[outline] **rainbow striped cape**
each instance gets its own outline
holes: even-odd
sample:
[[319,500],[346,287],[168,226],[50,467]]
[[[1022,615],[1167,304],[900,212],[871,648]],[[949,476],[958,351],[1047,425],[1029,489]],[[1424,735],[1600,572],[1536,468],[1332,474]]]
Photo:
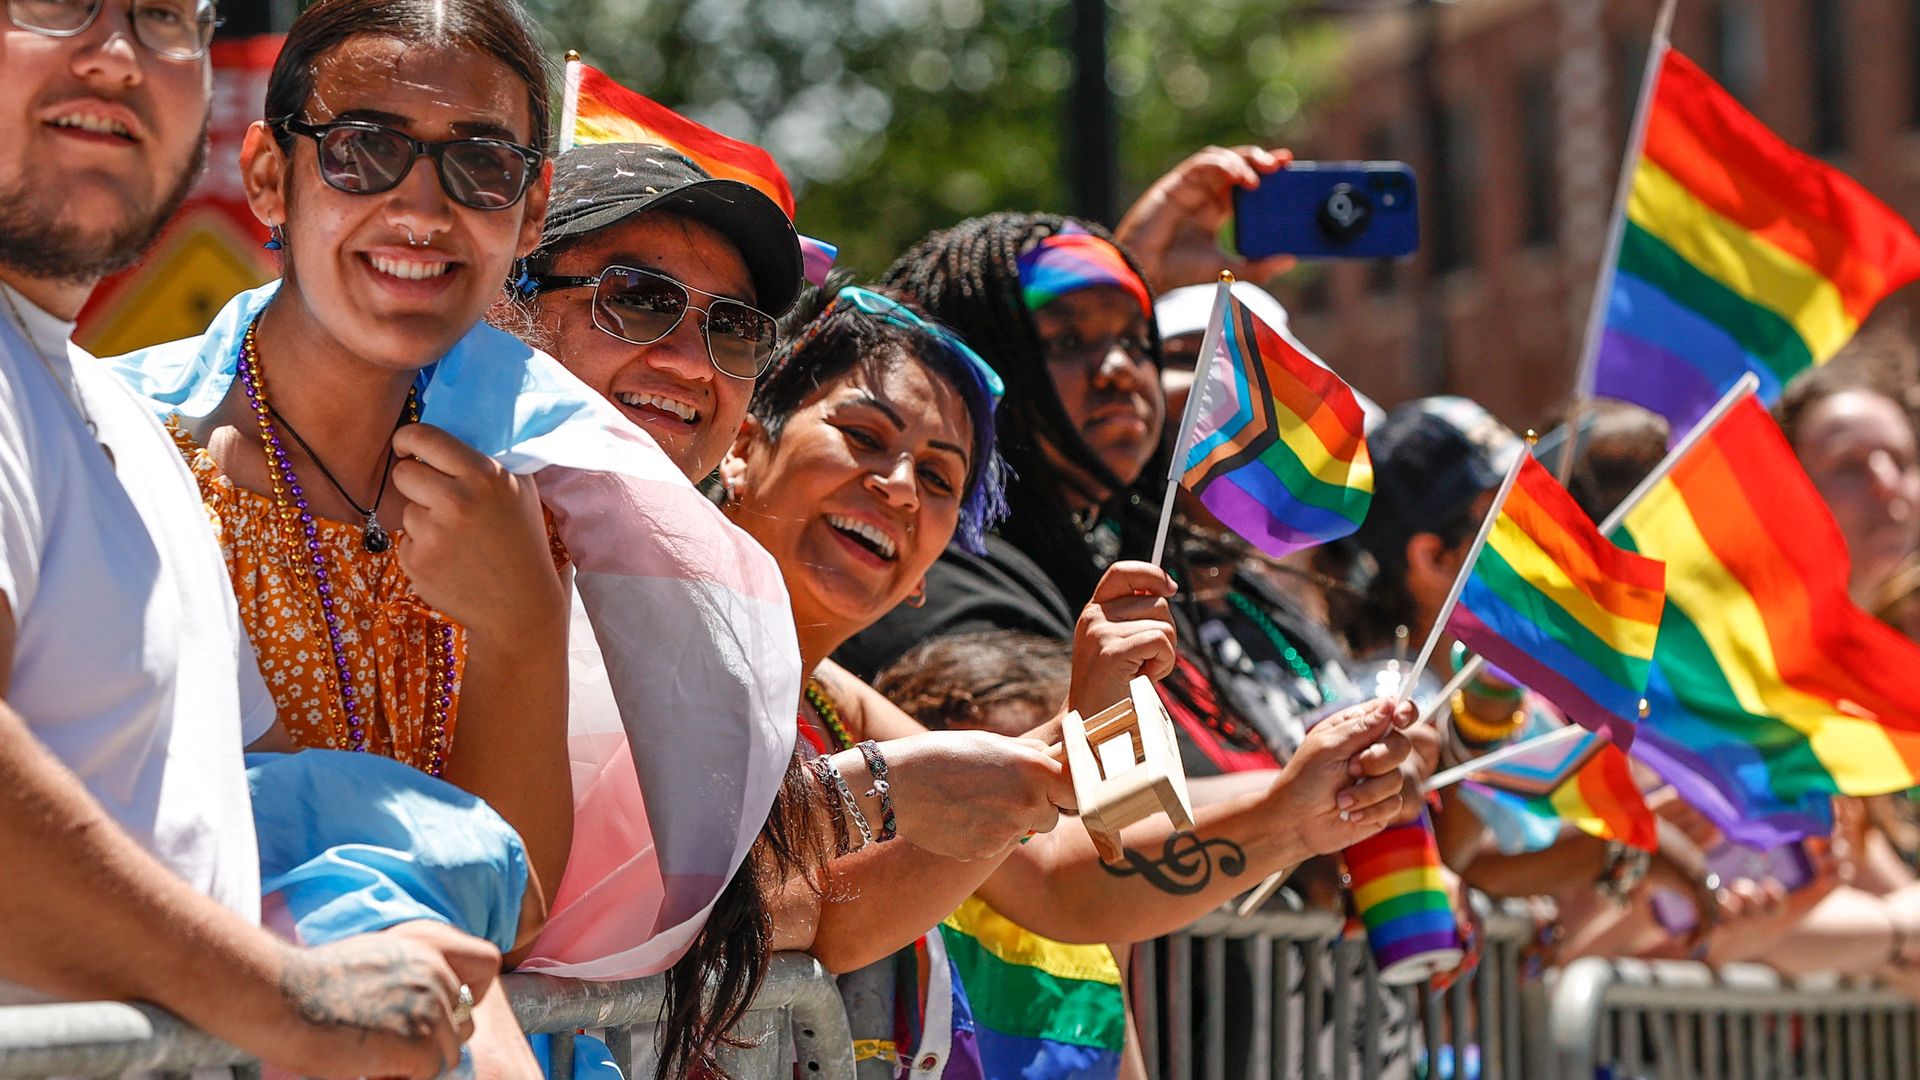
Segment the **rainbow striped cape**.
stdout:
[[[567,60],[561,122],[562,151],[573,146],[609,143],[637,143],[663,146],[680,153],[714,177],[742,182],[762,192],[793,218],[797,207],[789,182],[773,157],[761,147],[725,136],[623,86],[599,70],[576,59]],[[802,234],[803,272],[807,280],[820,287],[838,255],[836,246]]]
[[1482,776],[1466,783],[1512,810],[1538,818],[1569,822],[1588,834],[1653,852],[1658,847],[1657,824],[1633,778],[1627,755],[1618,748],[1589,734],[1597,752],[1572,775],[1545,794],[1530,794],[1503,788],[1497,775]]
[[1920,240],[1906,221],[1841,172],[1788,146],[1682,55],[1669,49],[1661,62],[1634,173],[1594,375],[1595,393],[1631,401],[1668,416],[1678,432],[1700,417],[1746,371],[1756,372],[1769,403],[1797,372],[1832,358],[1883,296],[1920,276]]
[[1204,384],[1196,393],[1194,426],[1181,459],[1180,479],[1222,523],[1275,558],[1349,535],[1359,527],[1372,501],[1373,475],[1363,433],[1364,416],[1352,390],[1284,329],[1269,326],[1229,293],[1206,337],[1219,343]]
[[1625,517],[1624,542],[1667,565],[1667,599],[1647,691],[1651,710],[1633,750],[1736,841],[1764,848],[1828,828],[1830,794],[1872,795],[1920,785],[1920,648],[1854,605],[1848,595],[1849,558],[1839,529],[1779,430],[1751,395],[1733,407]]
[[975,896],[964,902],[939,928],[972,1011],[978,1051],[985,1080],[1112,1080],[1118,1073],[1126,1035],[1126,1013],[1120,973],[1111,951],[1105,945],[1067,945],[1027,931]]
[[1620,549],[1602,537],[1562,486],[1531,455],[1522,455],[1518,475],[1505,498],[1448,624],[1455,636],[1565,711],[1569,717],[1625,746],[1631,741],[1660,629],[1665,571],[1659,562]]

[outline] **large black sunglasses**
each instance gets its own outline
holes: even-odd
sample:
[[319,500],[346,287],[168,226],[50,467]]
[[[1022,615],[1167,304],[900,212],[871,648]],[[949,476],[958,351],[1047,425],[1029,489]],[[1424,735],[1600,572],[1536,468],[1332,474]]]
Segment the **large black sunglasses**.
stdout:
[[421,156],[432,158],[445,194],[462,205],[479,210],[501,210],[515,205],[524,195],[545,155],[533,148],[501,139],[465,138],[426,143],[390,127],[363,121],[340,121],[316,125],[286,116],[274,125],[289,134],[314,138],[320,175],[329,186],[346,193],[369,195],[387,192],[401,183]]
[[[174,60],[196,60],[205,56],[218,23],[212,0],[132,0],[127,7],[133,36],[144,47],[162,57]],[[9,21],[17,28],[53,37],[70,37],[83,33],[94,23],[104,5],[104,0],[7,0],[6,9]]]
[[[690,309],[703,311],[702,326],[711,363],[725,375],[748,380],[757,378],[769,364],[779,339],[775,318],[740,301],[699,290],[654,271],[613,264],[596,276],[539,275],[531,278],[535,292],[593,287],[592,314],[596,327],[615,338],[637,345],[652,345],[672,333]],[[704,310],[693,306],[693,293],[709,299]]]

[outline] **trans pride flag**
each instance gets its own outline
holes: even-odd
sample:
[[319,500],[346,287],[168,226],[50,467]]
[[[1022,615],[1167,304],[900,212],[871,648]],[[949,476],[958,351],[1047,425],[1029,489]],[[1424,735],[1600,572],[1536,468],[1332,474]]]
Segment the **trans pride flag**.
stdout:
[[1358,528],[1372,501],[1373,473],[1364,438],[1364,415],[1352,389],[1295,340],[1286,328],[1270,327],[1231,294],[1224,283],[1205,340],[1205,378],[1193,395],[1175,468],[1178,477],[1222,523],[1275,558],[1349,535]]
[[[562,152],[574,146],[607,143],[637,143],[663,146],[682,154],[714,178],[738,181],[760,190],[793,218],[797,209],[790,185],[773,157],[760,147],[722,135],[626,87],[570,54],[566,66],[560,134]],[[820,288],[837,257],[837,246],[801,234],[804,277]]]
[[1665,572],[1660,563],[1617,547],[1603,538],[1570,496],[1530,453],[1517,462],[1518,475],[1496,509],[1497,516],[1476,558],[1448,625],[1456,637],[1554,703],[1583,726],[1606,733],[1623,747],[1632,740],[1661,622]]
[[1786,144],[1680,53],[1666,49],[1645,118],[1645,133],[1628,196],[1613,281],[1594,365],[1593,392],[1642,405],[1669,417],[1676,432],[1686,429],[1748,370],[1760,376],[1762,398],[1771,403],[1797,371],[1828,361],[1851,338],[1872,308],[1887,294],[1920,276],[1920,240],[1906,221],[1847,176]]
[[[775,560],[696,491],[649,436],[550,357],[482,323],[418,378],[425,422],[439,426],[515,473],[532,475],[574,564],[576,594],[570,644],[569,748],[573,764],[575,824],[571,856],[547,923],[522,969],[595,980],[657,974],[684,953],[761,829],[792,754],[801,664],[787,595]],[[233,298],[203,335],[111,360],[119,375],[163,415],[205,416],[228,395],[242,336],[279,287],[277,281]]]
[[1466,782],[1468,787],[1512,810],[1535,818],[1569,822],[1589,834],[1652,852],[1658,847],[1657,824],[1634,780],[1626,753],[1592,733],[1583,737],[1595,751],[1581,767],[1547,792],[1536,793],[1508,788],[1493,770]]

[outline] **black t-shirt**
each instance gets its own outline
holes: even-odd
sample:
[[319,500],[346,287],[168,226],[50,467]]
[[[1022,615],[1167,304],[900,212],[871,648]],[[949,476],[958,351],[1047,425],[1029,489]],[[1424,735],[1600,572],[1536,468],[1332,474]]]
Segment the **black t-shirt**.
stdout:
[[875,624],[852,638],[833,654],[835,660],[859,678],[869,681],[904,654],[925,641],[956,634],[995,630],[1023,631],[1062,640],[1071,639],[1079,609],[1069,604],[1037,564],[997,535],[987,536],[985,556],[976,556],[950,546],[927,574],[926,603],[917,609],[903,603]]

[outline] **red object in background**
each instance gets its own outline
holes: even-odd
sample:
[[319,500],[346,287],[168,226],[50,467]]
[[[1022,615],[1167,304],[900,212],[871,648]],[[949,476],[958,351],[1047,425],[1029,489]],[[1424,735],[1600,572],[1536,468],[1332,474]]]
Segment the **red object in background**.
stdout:
[[268,233],[250,212],[242,186],[238,158],[248,125],[262,118],[267,77],[283,42],[282,34],[215,41],[211,51],[213,85],[206,173],[146,257],[135,268],[101,282],[80,315],[76,341],[97,354],[110,355],[201,333],[226,301],[238,292],[262,283],[278,274],[277,260],[261,247]]

